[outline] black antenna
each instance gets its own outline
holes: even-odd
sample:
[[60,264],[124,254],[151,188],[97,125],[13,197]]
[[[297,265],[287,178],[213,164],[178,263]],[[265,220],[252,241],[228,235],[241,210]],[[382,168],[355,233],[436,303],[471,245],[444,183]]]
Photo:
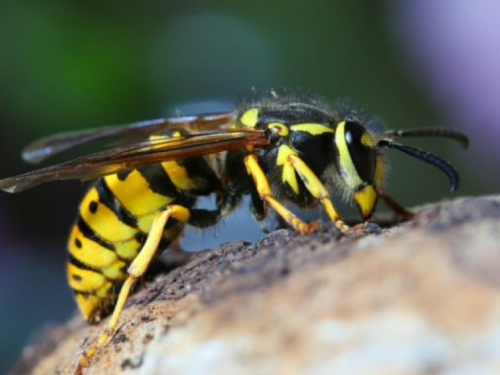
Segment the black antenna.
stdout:
[[469,141],[468,137],[464,134],[460,132],[453,129],[447,128],[420,128],[416,129],[400,130],[386,132],[384,136],[388,138],[411,137],[438,137],[449,138],[454,140],[458,142],[466,149],[469,145]]
[[435,155],[431,153],[418,148],[412,147],[397,143],[390,139],[383,139],[378,142],[378,146],[397,149],[409,155],[419,159],[433,165],[438,168],[448,176],[450,183],[450,188],[451,192],[455,192],[457,190],[459,182],[459,177],[458,173],[452,165],[446,161]]

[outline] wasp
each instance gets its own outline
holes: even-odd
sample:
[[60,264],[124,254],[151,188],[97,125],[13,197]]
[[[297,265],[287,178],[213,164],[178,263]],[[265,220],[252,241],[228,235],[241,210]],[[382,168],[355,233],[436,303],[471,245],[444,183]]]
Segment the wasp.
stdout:
[[[238,206],[244,196],[249,195],[253,216],[261,222],[272,212],[303,235],[316,229],[317,222],[305,223],[289,209],[290,204],[305,208],[320,206],[335,226],[341,230],[348,229],[332,201],[331,194],[335,193],[355,203],[364,222],[371,217],[380,197],[397,215],[408,216],[412,214],[383,191],[388,149],[395,149],[437,167],[448,177],[452,193],[458,188],[459,175],[450,163],[427,151],[399,143],[395,139],[407,137],[443,137],[452,139],[467,147],[468,139],[463,133],[447,128],[427,128],[393,131],[387,130],[380,120],[342,101],[330,105],[326,100],[311,94],[295,94],[273,91],[255,95],[241,102],[235,111],[159,119],[97,129],[56,134],[34,142],[23,151],[23,158],[30,163],[38,163],[74,147],[101,139],[121,139],[120,145],[59,164],[1,180],[0,188],[13,194],[53,180],[77,179],[82,181],[95,180],[83,198],[68,240],[69,260],[67,267],[68,281],[83,317],[90,323],[97,322],[112,311],[108,329],[82,358],[77,369],[78,373],[115,332],[120,314],[135,282],[142,277],[161,252],[178,239],[186,225],[201,228],[212,226]],[[216,195],[216,204],[210,210],[195,207],[199,197]]]

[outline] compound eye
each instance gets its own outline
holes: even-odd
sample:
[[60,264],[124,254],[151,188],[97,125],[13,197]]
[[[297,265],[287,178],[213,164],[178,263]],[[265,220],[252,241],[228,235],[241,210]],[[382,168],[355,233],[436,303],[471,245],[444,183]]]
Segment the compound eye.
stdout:
[[345,123],[345,141],[355,168],[361,180],[370,184],[373,182],[374,171],[375,169],[376,155],[372,147],[366,142],[372,137],[359,122],[350,121]]
[[362,145],[361,140],[361,138],[366,132],[363,126],[357,122],[352,121],[348,121],[345,125],[345,140],[349,147],[357,147]]

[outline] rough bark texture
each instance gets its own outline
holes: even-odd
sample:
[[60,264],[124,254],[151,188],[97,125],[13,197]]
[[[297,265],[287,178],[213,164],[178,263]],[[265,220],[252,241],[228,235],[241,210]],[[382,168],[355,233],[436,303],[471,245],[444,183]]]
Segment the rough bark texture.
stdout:
[[[114,338],[85,370],[85,374],[115,374],[121,372],[143,374],[449,374],[500,374],[500,197],[465,198],[422,208],[412,221],[384,230],[371,223],[342,235],[330,225],[325,225],[313,235],[301,236],[290,230],[276,231],[255,244],[229,243],[217,249],[195,255],[187,264],[157,278],[131,297],[121,319],[120,329]],[[11,373],[60,374],[72,373],[81,352],[90,346],[105,328],[107,319],[96,326],[89,327],[78,315],[63,326],[47,328],[23,353]]]

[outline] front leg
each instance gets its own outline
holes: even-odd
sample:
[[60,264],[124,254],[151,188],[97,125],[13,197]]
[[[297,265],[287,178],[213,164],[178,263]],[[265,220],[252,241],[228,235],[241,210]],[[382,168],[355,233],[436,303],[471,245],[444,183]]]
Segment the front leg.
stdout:
[[[278,157],[278,165],[283,165],[283,180],[290,183],[292,188],[297,185],[295,181],[294,183],[295,173],[296,172],[304,183],[306,188],[312,196],[320,201],[326,213],[337,228],[343,231],[347,230],[348,226],[343,222],[339,214],[331,201],[329,193],[323,184],[315,174],[303,160],[298,156],[297,152],[293,151],[288,145],[282,145],[279,150]],[[296,192],[298,193],[298,186]]]
[[302,234],[312,233],[311,232],[316,229],[319,224],[317,221],[309,224],[305,223],[275,199],[272,195],[268,180],[260,166],[257,157],[251,153],[243,159],[248,172],[252,176],[255,186],[260,197],[263,201],[271,207],[290,225]]

